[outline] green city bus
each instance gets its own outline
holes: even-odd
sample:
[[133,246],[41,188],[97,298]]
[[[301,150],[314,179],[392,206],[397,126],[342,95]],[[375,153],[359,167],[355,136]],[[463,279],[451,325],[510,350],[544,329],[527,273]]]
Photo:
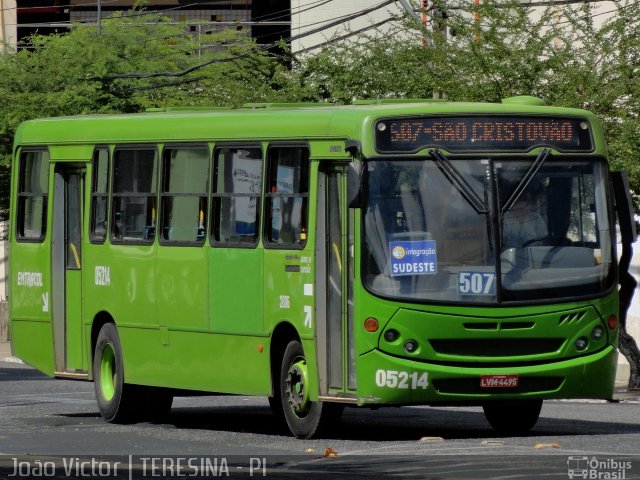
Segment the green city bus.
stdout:
[[349,106],[297,104],[252,104],[240,109],[158,109],[140,114],[79,116],[23,122],[15,135],[10,236],[10,323],[13,354],[49,376],[94,381],[100,414],[110,423],[160,419],[169,412],[174,396],[201,392],[263,396],[296,437],[308,438],[337,422],[344,406],[478,405],[498,432],[526,432],[537,422],[543,399],[612,397],[616,366],[621,279],[626,274],[617,262],[615,221],[619,222],[625,246],[635,239],[626,176],[610,172],[601,123],[585,110],[548,107],[534,97],[513,97],[494,104],[435,101],[361,101]]

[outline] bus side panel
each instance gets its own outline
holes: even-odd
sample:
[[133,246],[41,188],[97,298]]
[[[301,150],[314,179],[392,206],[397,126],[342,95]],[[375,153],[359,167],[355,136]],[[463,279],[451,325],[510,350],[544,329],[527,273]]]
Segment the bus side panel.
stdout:
[[[133,245],[93,245],[87,242],[84,246],[83,304],[85,344],[88,348],[86,357],[91,365],[94,353],[91,349],[91,339],[92,325],[98,312],[103,312],[109,315],[117,326],[122,341],[125,328],[137,327],[146,332],[147,337],[136,346],[139,351],[148,353],[145,361],[153,361],[151,355],[156,347],[161,347],[158,330],[156,283],[156,263],[154,246]],[[138,366],[132,363],[125,372],[126,377],[133,372]]]
[[[94,275],[90,274],[86,276],[91,288],[87,289],[85,294],[89,306],[96,305],[109,305],[105,310],[111,313],[118,327],[129,326],[135,326],[147,328],[158,328],[157,303],[157,290],[156,246],[150,245],[107,245],[105,249],[99,247],[88,252],[85,264]],[[108,277],[103,273],[98,275],[97,271],[106,272],[108,268]]]
[[206,248],[200,247],[158,246],[157,251],[158,291],[158,321],[160,326],[167,327],[171,330],[194,329],[204,330],[209,326],[207,317],[208,305],[207,294],[208,288]]
[[12,339],[11,339],[14,355],[33,367],[49,376],[53,376],[55,368],[54,369],[53,335],[51,321],[19,320],[13,320],[11,325]]
[[209,252],[209,278],[210,330],[219,333],[247,335],[266,335],[262,308],[263,304],[262,286],[263,270],[263,253],[261,248],[211,248]]
[[312,401],[318,398],[318,375],[315,336],[315,300],[314,263],[313,247],[315,238],[310,237],[304,250],[287,250],[273,249],[265,250],[265,294],[264,309],[267,320],[272,327],[281,322],[286,322],[292,324],[298,333],[303,347],[307,364],[313,367],[308,369],[309,379],[309,390]]
[[50,258],[50,247],[48,242],[40,243],[20,243],[13,241],[11,245],[11,286],[10,311],[12,344],[15,355],[27,363],[51,376],[55,369],[54,363],[53,342],[50,297],[51,281]]
[[168,331],[166,336],[155,330],[135,328],[119,328],[125,362],[125,376],[128,383],[212,392],[258,395],[268,395],[270,391],[270,368],[267,338],[261,337],[179,331]]

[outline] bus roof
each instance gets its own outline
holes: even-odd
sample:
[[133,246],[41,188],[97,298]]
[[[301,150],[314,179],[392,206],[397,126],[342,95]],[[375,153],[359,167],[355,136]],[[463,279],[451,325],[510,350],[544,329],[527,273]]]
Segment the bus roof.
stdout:
[[508,114],[552,115],[588,117],[599,132],[599,124],[593,114],[584,110],[515,103],[469,103],[417,101],[413,103],[387,103],[383,102],[341,106],[326,104],[309,105],[281,104],[255,104],[241,109],[187,109],[171,108],[138,114],[92,115],[41,119],[26,121],[16,130],[15,145],[35,145],[200,142],[222,141],[318,139],[322,138],[373,139],[372,123],[381,118],[433,115],[487,114],[491,115]]

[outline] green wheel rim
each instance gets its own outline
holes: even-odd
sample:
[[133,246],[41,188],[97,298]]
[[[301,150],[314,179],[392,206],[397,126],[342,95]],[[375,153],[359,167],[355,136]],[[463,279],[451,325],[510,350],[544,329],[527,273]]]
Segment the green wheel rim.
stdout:
[[107,344],[103,349],[101,357],[100,372],[100,389],[105,400],[110,401],[115,397],[116,372],[116,367],[115,354],[111,344]]
[[293,411],[299,418],[305,417],[311,406],[309,399],[308,384],[308,373],[306,361],[302,358],[297,358],[290,366],[287,374],[286,383],[286,388],[287,400]]

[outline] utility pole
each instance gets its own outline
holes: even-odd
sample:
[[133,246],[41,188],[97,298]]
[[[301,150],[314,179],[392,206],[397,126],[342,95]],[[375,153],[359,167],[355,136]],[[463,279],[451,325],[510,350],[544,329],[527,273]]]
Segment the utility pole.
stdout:
[[15,0],[0,0],[0,53],[8,53],[17,47],[17,4]]
[[[427,18],[427,1],[429,0],[421,0],[421,21],[424,32],[426,32],[428,16]],[[423,36],[422,40],[423,44],[423,47],[427,47],[429,42],[428,41],[427,37],[424,33]]]
[[4,54],[7,50],[7,39],[5,21],[5,15],[4,11],[5,7],[5,3],[4,0],[0,0],[0,29],[2,33],[1,37],[2,49]]
[[97,25],[98,35],[101,35],[101,0],[97,0]]
[[479,10],[480,0],[474,0],[474,19],[476,31],[475,38],[476,41],[480,40],[480,15]]
[[401,5],[410,16],[416,20],[416,21],[421,22],[421,16],[416,13],[413,8],[408,2],[407,0],[399,0],[399,1]]

